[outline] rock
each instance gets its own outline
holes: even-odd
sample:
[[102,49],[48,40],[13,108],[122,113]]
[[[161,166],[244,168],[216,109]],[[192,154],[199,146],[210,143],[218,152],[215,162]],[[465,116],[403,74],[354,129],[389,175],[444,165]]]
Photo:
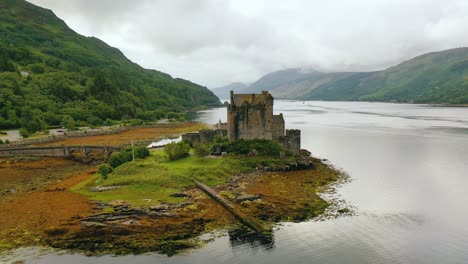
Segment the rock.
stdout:
[[128,220],[121,223],[123,225],[138,225],[139,223],[139,221],[135,220]]
[[122,200],[114,200],[110,201],[106,204],[113,206],[123,206],[123,205],[127,206],[130,204],[126,201]]
[[236,198],[234,202],[241,203],[245,201],[254,201],[260,199],[261,199],[262,196],[257,194],[242,194]]
[[114,221],[118,220],[127,219],[131,217],[131,215],[115,215],[117,216],[112,216],[105,218],[105,221]]
[[171,208],[175,208],[174,209],[178,208],[182,208],[187,206],[191,204],[191,202],[180,202],[182,203],[171,204]]
[[158,205],[151,206],[148,208],[152,211],[161,211],[168,210],[170,209],[168,205],[166,204],[162,204]]
[[106,227],[107,225],[102,223],[96,222],[86,221],[82,221],[81,224],[82,227]]
[[89,190],[92,192],[96,192],[109,191],[121,188],[121,186],[96,186],[98,187],[94,187]]
[[188,195],[184,193],[174,193],[169,196],[174,197],[181,197],[185,198],[189,196],[190,195]]
[[178,216],[177,215],[177,213],[173,212],[162,212],[158,214],[161,216],[170,217]]
[[304,157],[311,157],[311,152],[305,149],[301,149],[300,151],[300,155]]
[[129,206],[127,205],[115,205],[117,206],[113,206],[114,211],[124,211],[128,210]]

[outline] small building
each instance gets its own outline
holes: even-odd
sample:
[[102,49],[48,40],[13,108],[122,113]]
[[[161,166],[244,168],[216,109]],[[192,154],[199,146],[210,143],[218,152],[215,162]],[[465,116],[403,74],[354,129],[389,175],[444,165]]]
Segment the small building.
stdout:
[[28,77],[29,76],[29,72],[27,71],[20,71],[21,76],[24,77]]

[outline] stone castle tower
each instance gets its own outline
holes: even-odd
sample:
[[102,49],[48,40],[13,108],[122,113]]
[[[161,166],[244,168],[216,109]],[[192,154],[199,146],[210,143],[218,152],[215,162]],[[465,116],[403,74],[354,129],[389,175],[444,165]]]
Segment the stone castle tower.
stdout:
[[227,129],[229,142],[232,142],[241,139],[266,139],[270,140],[277,139],[281,136],[284,136],[284,120],[282,115],[273,115],[273,106],[274,98],[266,91],[264,91],[260,94],[235,94],[231,90],[230,99],[230,103],[228,106],[227,115],[228,125]]
[[285,131],[285,122],[282,114],[277,115],[273,115],[273,106],[274,100],[271,94],[267,91],[263,91],[259,94],[235,94],[231,90],[230,97],[230,103],[227,110],[227,133],[229,141],[233,142],[240,139],[265,139],[278,141],[286,149],[297,155],[300,149],[300,130]]

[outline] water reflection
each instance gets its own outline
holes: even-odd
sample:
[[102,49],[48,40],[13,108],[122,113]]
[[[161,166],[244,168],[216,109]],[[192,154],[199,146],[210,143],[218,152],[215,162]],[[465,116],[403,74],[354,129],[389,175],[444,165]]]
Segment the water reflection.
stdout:
[[275,245],[275,241],[273,232],[269,232],[264,234],[260,234],[244,228],[238,228],[240,229],[235,229],[228,232],[230,245],[233,249],[240,248],[238,247],[244,248],[247,246],[253,250],[259,250],[257,249],[265,250],[269,250],[273,249]]

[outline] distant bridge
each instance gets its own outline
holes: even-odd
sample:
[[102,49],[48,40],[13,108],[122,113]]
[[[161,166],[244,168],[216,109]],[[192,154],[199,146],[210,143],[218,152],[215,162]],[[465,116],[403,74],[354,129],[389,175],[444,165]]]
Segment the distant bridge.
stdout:
[[24,147],[14,148],[0,149],[0,157],[15,157],[19,156],[30,157],[61,157],[70,158],[78,160],[85,162],[89,162],[97,160],[107,160],[111,153],[116,151],[120,151],[123,149],[121,147],[109,146],[43,146],[41,147]]

